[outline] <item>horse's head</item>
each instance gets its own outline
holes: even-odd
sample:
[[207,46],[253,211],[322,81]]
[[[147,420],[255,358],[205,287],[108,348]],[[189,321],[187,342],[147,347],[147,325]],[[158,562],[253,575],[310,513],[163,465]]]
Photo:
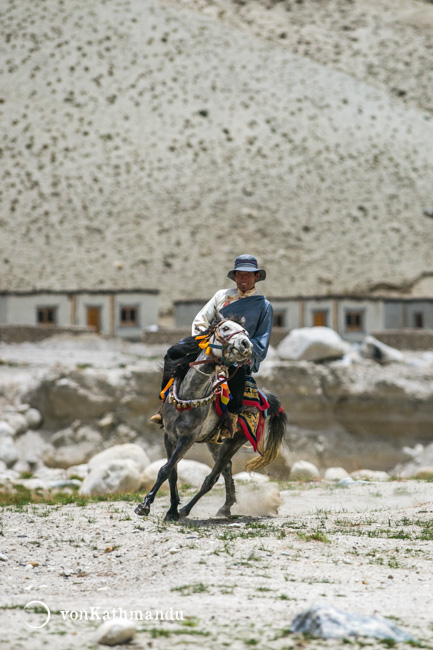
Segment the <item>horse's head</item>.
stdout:
[[236,363],[245,363],[251,358],[252,352],[252,346],[247,331],[243,328],[244,319],[238,319],[234,320],[221,318],[213,324],[213,335],[211,341],[211,346],[214,357],[221,358],[227,366]]

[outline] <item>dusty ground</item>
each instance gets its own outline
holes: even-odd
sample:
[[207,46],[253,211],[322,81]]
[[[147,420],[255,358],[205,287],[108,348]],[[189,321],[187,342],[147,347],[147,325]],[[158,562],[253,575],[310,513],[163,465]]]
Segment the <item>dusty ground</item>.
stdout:
[[[259,493],[252,485],[241,490],[237,517],[219,520],[213,517],[223,497],[219,489],[203,499],[187,520],[179,524],[162,523],[169,497],[158,497],[148,520],[135,517],[132,503],[125,502],[59,506],[7,506],[2,513],[0,552],[9,558],[1,564],[2,582],[0,614],[3,625],[0,647],[15,650],[43,647],[52,650],[95,648],[94,636],[99,620],[73,620],[77,615],[64,612],[82,612],[95,619],[108,610],[144,612],[167,611],[184,620],[165,621],[149,620],[140,622],[133,648],[286,648],[335,648],[346,644],[342,641],[321,641],[292,635],[287,629],[296,614],[315,603],[326,602],[351,612],[386,616],[422,642],[422,647],[433,647],[433,616],[431,607],[433,514],[433,483],[388,482],[345,487],[291,484],[280,485],[282,503],[277,516],[251,515],[252,505],[268,512],[274,498],[267,488]],[[31,601],[41,601],[51,610],[51,620],[42,629],[35,629],[47,616],[34,610],[40,606]],[[383,648],[383,644],[364,639],[368,647]],[[363,647],[355,640],[353,648]]]

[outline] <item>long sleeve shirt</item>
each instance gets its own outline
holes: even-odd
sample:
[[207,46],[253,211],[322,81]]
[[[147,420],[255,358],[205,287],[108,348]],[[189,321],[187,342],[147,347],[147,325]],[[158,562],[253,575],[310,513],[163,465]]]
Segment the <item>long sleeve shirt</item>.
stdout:
[[219,313],[224,317],[229,318],[232,314],[245,317],[245,328],[249,335],[253,348],[251,371],[256,373],[260,367],[260,363],[266,356],[269,345],[273,322],[273,310],[269,301],[254,288],[250,291],[243,293],[236,289],[225,289],[217,291],[214,295],[199,312],[193,321],[191,334],[195,335],[208,328]]

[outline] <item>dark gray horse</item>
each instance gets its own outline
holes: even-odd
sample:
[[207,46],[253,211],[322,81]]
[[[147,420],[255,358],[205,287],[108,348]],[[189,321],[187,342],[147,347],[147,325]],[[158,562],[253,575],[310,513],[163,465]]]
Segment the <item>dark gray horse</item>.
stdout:
[[[177,487],[177,465],[194,443],[208,441],[212,436],[219,421],[213,402],[219,389],[221,373],[234,363],[243,364],[249,361],[252,351],[252,345],[246,331],[238,321],[219,318],[210,329],[204,343],[205,347],[194,364],[190,364],[190,368],[182,381],[175,379],[169,397],[165,400],[162,411],[164,426],[164,440],[168,461],[159,471],[156,482],[144,499],[135,509],[135,513],[140,516],[147,515],[159,489],[165,480],[169,479],[171,504],[165,519],[176,521],[182,516],[187,516],[197,501],[212,488],[222,473],[226,489],[226,501],[217,514],[221,516],[229,516],[231,507],[236,502],[235,487],[232,475],[231,459],[246,441],[244,434],[239,430],[221,444],[207,443],[215,461],[213,469],[206,478],[197,494],[178,512],[179,498]],[[270,407],[268,411],[264,453],[247,464],[247,471],[255,470],[272,462],[278,454],[285,433],[287,418],[280,405],[278,398],[269,393],[265,395]]]

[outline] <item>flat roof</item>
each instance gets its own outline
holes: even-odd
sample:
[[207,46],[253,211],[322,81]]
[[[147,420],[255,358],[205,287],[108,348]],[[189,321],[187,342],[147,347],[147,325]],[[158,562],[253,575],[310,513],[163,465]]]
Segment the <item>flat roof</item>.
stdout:
[[46,294],[53,295],[89,294],[100,294],[104,295],[115,294],[128,294],[132,293],[156,295],[161,292],[157,289],[141,289],[136,288],[132,289],[75,289],[63,290],[41,289],[17,291],[0,291],[0,296],[22,296]]
[[[282,297],[284,296],[266,296],[268,300],[272,303],[273,301],[278,302],[318,300],[340,300],[373,301],[402,302],[433,302],[433,297],[412,297],[378,296],[373,296],[353,294],[330,294],[328,295],[313,295],[309,296],[301,295]],[[172,303],[175,305],[201,304],[203,305],[207,303],[209,299],[187,299],[183,300],[177,300]]]

